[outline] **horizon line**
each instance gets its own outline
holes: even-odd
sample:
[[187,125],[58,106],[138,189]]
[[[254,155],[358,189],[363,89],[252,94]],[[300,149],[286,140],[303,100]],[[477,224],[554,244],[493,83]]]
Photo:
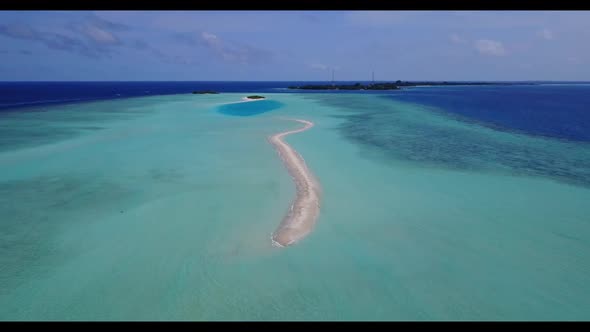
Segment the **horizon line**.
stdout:
[[[37,83],[76,82],[142,82],[217,82],[332,82],[329,80],[0,80],[0,83],[25,83],[33,82]],[[578,82],[582,83],[586,82],[590,82],[590,80],[441,80],[419,79],[414,80],[399,80],[405,82]],[[372,82],[371,80],[335,80],[334,82]],[[396,82],[397,80],[376,80],[373,82]]]

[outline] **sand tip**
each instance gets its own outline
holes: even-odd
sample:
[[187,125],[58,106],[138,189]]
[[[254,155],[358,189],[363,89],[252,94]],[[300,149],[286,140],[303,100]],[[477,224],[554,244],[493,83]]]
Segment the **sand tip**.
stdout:
[[273,247],[282,248],[284,248],[284,246],[279,243],[278,242],[274,240],[274,234],[271,234],[271,242]]

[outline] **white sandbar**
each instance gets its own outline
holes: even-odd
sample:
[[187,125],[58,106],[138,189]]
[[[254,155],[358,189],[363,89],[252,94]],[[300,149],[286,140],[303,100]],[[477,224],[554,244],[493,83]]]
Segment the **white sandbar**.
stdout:
[[318,182],[305,163],[304,159],[289,145],[282,140],[284,136],[305,131],[311,128],[314,124],[310,121],[295,119],[290,119],[304,124],[305,126],[301,128],[276,134],[269,137],[269,141],[275,148],[288,171],[293,179],[296,186],[296,197],[289,211],[271,237],[273,245],[281,247],[292,245],[303,238],[310,233],[319,215],[320,187]]

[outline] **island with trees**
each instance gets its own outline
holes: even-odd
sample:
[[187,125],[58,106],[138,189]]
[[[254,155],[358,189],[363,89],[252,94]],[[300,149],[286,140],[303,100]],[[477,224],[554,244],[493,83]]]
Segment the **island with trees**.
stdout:
[[256,95],[250,95],[252,96],[247,96],[246,99],[252,100],[265,99],[265,97],[264,96]]
[[376,83],[364,85],[360,83],[357,83],[352,85],[332,84],[317,84],[298,86],[290,86],[287,88],[292,89],[317,90],[394,90],[399,89],[399,86],[394,83]]
[[403,81],[399,80],[395,82],[363,84],[359,83],[346,85],[340,84],[314,84],[298,86],[289,86],[288,89],[315,90],[398,90],[403,87],[424,86],[450,86],[481,85],[532,85],[536,83],[522,82],[449,82],[445,81],[441,82],[425,81]]
[[209,90],[202,90],[200,91],[193,91],[192,94],[218,94],[220,93],[215,91]]

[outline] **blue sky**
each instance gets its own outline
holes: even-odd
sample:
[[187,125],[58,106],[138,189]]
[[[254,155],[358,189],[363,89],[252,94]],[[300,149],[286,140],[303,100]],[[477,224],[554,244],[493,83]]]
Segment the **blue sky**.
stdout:
[[0,80],[309,80],[329,80],[334,69],[336,80],[370,80],[373,69],[378,80],[590,80],[590,11],[584,11],[365,11],[55,11],[1,11],[0,16]]

